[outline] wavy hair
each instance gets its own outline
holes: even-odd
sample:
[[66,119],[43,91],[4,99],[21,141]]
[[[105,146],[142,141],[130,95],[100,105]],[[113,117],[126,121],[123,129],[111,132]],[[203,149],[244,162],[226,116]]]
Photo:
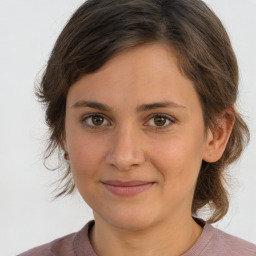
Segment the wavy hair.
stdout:
[[[202,162],[192,204],[192,214],[196,215],[201,208],[207,205],[213,210],[208,222],[215,222],[221,219],[228,211],[229,203],[227,192],[223,183],[225,168],[238,159],[249,139],[248,127],[235,107],[238,93],[238,68],[236,58],[227,33],[221,22],[211,9],[201,0],[89,0],[80,6],[70,19],[62,31],[57,40],[51,54],[41,81],[37,88],[37,95],[40,101],[44,104],[46,113],[46,122],[49,128],[50,135],[45,157],[47,159],[57,150],[62,151],[62,140],[65,127],[65,116],[66,100],[69,89],[82,75],[96,71],[117,54],[129,48],[153,42],[162,42],[166,43],[176,50],[181,71],[192,81],[200,100],[203,111],[205,127],[213,128],[219,115],[227,108],[232,108],[234,115],[234,126],[226,148],[220,160],[214,163]],[[63,168],[62,185],[57,196],[72,193],[75,187],[70,168]]]

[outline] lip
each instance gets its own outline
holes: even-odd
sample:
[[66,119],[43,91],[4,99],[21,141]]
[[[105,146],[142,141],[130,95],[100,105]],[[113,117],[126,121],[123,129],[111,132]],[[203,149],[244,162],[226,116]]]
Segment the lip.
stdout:
[[156,182],[141,181],[137,180],[129,181],[124,181],[112,180],[108,180],[101,183],[106,187],[106,189],[116,195],[121,196],[133,196],[139,194],[152,187],[155,183]]

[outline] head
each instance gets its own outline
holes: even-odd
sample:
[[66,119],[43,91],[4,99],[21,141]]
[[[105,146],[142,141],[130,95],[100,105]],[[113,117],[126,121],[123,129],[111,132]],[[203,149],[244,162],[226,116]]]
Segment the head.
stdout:
[[[67,100],[74,90],[81,86],[82,81],[90,81],[90,77],[105,71],[107,66],[117,67],[125,57],[142,53],[142,51],[152,57],[146,50],[155,45],[163,47],[156,47],[154,52],[158,57],[164,54],[175,62],[181,76],[189,82],[200,104],[204,129],[200,131],[207,138],[210,132],[213,138],[217,131],[221,129],[223,124],[229,124],[228,138],[220,155],[216,158],[202,157],[199,168],[193,193],[191,212],[196,215],[201,208],[208,204],[213,210],[212,215],[209,220],[213,222],[220,220],[226,213],[228,209],[228,199],[227,192],[224,187],[224,170],[232,163],[238,159],[249,136],[248,128],[237,111],[236,104],[238,89],[238,70],[236,58],[228,36],[221,22],[211,10],[200,0],[174,0],[170,1],[158,0],[88,0],[75,12],[61,33],[55,45],[38,89],[38,96],[45,105],[46,109],[46,121],[50,129],[50,139],[46,158],[56,150],[63,152],[67,150],[66,129],[68,125],[67,120]],[[63,172],[64,185],[58,195],[73,193],[75,186],[69,165]],[[96,90],[104,90],[104,86]]]

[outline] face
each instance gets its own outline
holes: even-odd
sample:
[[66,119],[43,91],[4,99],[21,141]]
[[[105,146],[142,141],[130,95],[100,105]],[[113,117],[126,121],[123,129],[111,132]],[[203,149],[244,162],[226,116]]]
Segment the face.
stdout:
[[205,131],[202,111],[198,96],[191,81],[181,74],[178,67],[175,51],[165,45],[156,43],[136,47],[125,51],[111,59],[99,70],[91,74],[84,75],[81,79],[71,86],[67,96],[64,146],[70,157],[73,176],[78,190],[86,202],[93,210],[95,217],[113,226],[131,230],[148,227],[157,223],[191,216],[191,208],[194,191],[202,160],[206,152],[207,137]]

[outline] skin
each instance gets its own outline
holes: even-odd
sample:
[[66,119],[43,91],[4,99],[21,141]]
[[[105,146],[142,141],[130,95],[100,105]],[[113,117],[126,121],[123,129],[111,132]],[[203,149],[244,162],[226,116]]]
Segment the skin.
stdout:
[[[154,43],[133,48],[125,51],[111,59],[100,69],[94,73],[85,75],[70,87],[67,97],[64,148],[68,153],[76,186],[86,203],[94,210],[95,224],[90,234],[90,238],[93,248],[99,256],[132,255],[180,255],[192,247],[202,232],[202,227],[195,222],[191,215],[191,206],[196,183],[202,161],[214,162],[220,158],[225,148],[233,125],[222,119],[222,125],[214,131],[205,128],[203,120],[203,114],[199,99],[191,81],[182,74],[178,67],[175,51],[170,47],[164,44]],[[138,180],[154,182],[150,188],[138,194],[131,196],[119,196],[109,191],[102,182],[108,180],[119,180],[123,181]],[[173,103],[169,106],[160,106],[138,111],[138,106],[167,101]],[[107,105],[108,109],[103,110],[94,105],[87,106],[88,101]],[[87,116],[91,114],[100,114],[104,116],[97,119]],[[167,115],[159,120],[156,115]]]

